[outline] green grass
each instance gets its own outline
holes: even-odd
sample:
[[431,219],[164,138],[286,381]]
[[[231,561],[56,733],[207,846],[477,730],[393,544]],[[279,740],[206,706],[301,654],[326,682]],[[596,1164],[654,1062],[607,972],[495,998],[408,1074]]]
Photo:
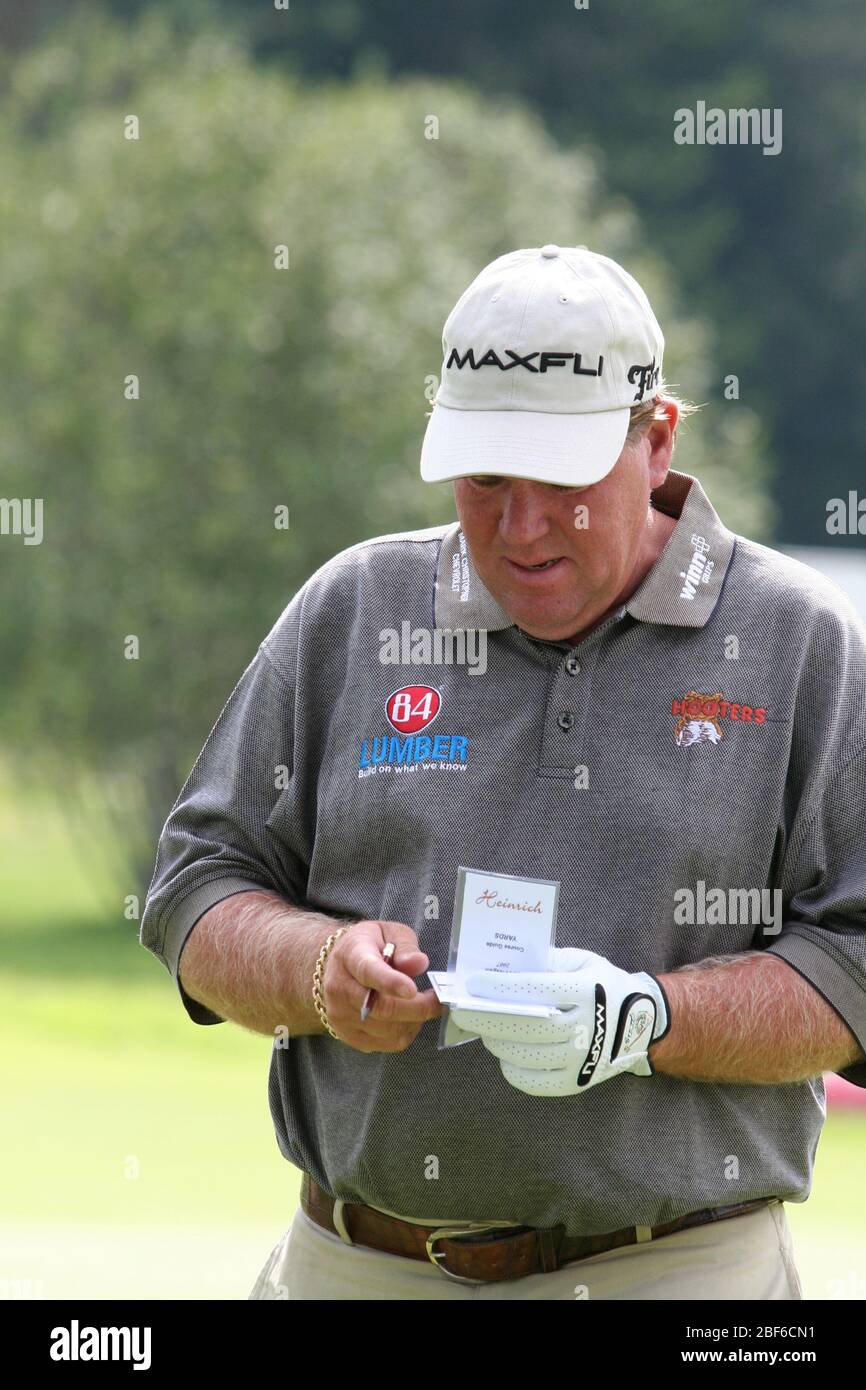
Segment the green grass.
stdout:
[[[289,1223],[297,1202],[299,1174],[277,1151],[267,1101],[269,1041],[228,1024],[199,1028],[188,1019],[168,974],[137,942],[138,923],[124,920],[120,904],[115,922],[105,923],[99,884],[70,840],[54,808],[45,801],[12,808],[9,789],[0,785],[3,900],[0,917],[0,1044],[6,1063],[1,1095],[5,1137],[0,1158],[0,1280],[34,1281],[43,1298],[246,1298],[259,1269]],[[813,1194],[807,1204],[786,1206],[807,1297],[866,1298],[866,1112],[831,1114],[819,1145]]]
[[138,942],[138,922],[125,920],[121,902],[114,921],[105,922],[103,886],[49,801],[19,801],[0,783],[1,904],[0,911],[0,1049],[6,1061],[2,1090],[5,1143],[0,1154],[0,1280],[40,1281],[42,1297],[101,1297],[245,1298],[268,1252],[290,1222],[298,1197],[299,1174],[278,1152],[266,1100],[270,1041],[228,1024],[199,1028],[188,1019],[169,974]]

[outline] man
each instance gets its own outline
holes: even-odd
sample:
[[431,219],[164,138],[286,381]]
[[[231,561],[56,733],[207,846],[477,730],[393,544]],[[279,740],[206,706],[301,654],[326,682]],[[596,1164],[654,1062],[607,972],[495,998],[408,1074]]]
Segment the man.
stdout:
[[[229,1020],[274,1037],[269,1099],[281,1153],[302,1171],[302,1206],[261,1272],[251,1298],[541,1299],[802,1298],[783,1202],[806,1200],[824,1112],[821,1072],[830,1069],[866,1086],[866,877],[861,826],[866,784],[866,634],[839,593],[811,570],[727,530],[695,478],[669,470],[679,406],[662,388],[663,337],[642,288],[614,261],[581,248],[546,246],[500,256],[464,292],[445,324],[443,374],[421,455],[425,480],[453,479],[459,522],[362,542],[325,563],[287,606],[233,691],[166,823],[142,926],[142,940],[171,970],[190,1018],[204,1024]],[[423,973],[446,968],[458,866],[560,882],[556,939],[547,970],[518,981],[558,1007],[544,1020],[455,1008],[450,1023],[476,1040],[438,1048],[440,1006]],[[508,997],[516,976],[483,971],[471,984],[478,997]],[[464,636],[463,661],[435,663],[434,635]]]

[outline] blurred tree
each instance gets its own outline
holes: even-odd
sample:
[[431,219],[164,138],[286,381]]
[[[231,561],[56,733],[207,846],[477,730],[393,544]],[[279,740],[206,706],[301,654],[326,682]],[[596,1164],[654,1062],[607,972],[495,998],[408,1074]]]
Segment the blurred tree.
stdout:
[[[862,1],[730,0],[714,5],[688,0],[605,0],[580,9],[569,3],[527,5],[521,0],[342,0],[296,1],[283,8],[252,0],[162,0],[182,34],[194,35],[210,15],[249,38],[256,58],[312,78],[350,79],[360,71],[455,75],[497,98],[507,92],[526,100],[565,146],[594,150],[604,181],[639,209],[645,238],[676,270],[682,293],[715,327],[716,362],[708,389],[720,401],[726,375],[739,377],[742,402],[758,412],[767,431],[765,455],[777,505],[777,534],[787,542],[826,543],[826,500],[864,482],[859,454],[866,365],[860,346],[866,327],[866,260],[860,253],[860,231],[866,211],[866,37]],[[782,109],[783,153],[767,158],[756,148],[675,145],[674,111],[700,100],[711,106]],[[25,10],[13,0],[0,0],[0,38],[11,49],[31,41],[53,21],[62,42],[71,6],[95,0],[31,0]],[[113,11],[127,17],[156,11],[160,0],[107,0]],[[833,544],[862,546],[862,537],[838,537]]]
[[[537,118],[512,102],[481,100],[459,85],[417,79],[390,86],[375,76],[317,88],[254,67],[238,41],[212,29],[184,43],[156,9],[131,29],[87,11],[4,68],[0,141],[0,283],[3,291],[0,462],[6,496],[44,499],[44,540],[37,546],[7,535],[0,546],[0,576],[7,596],[0,627],[6,745],[26,748],[29,773],[54,782],[71,807],[80,803],[83,769],[109,772],[123,792],[115,798],[115,845],[129,852],[142,888],[159,828],[223,702],[273,621],[300,584],[331,554],[365,537],[453,518],[451,489],[421,483],[417,463],[428,407],[424,389],[441,368],[441,324],[458,296],[485,262],[513,247],[579,239],[622,261],[645,284],[669,339],[668,379],[704,401],[717,354],[711,330],[679,307],[665,264],[646,247],[629,205],[607,198],[595,161],[580,148],[558,150]],[[730,525],[755,532],[767,527],[760,440],[750,412],[709,409],[687,428],[676,463],[700,474]],[[129,115],[140,121],[140,139],[123,138]],[[275,247],[288,247],[289,269],[275,269]],[[140,400],[124,395],[130,377],[140,382]],[[274,528],[280,507],[288,507],[289,529]],[[439,120],[438,139],[425,138],[430,116]],[[130,637],[139,641],[138,659],[125,659]]]
[[[717,354],[709,390],[720,401],[726,374],[738,375],[742,400],[758,411],[768,430],[767,459],[775,478],[779,536],[790,542],[826,544],[826,501],[866,482],[861,456],[862,403],[866,397],[866,261],[860,249],[866,209],[866,28],[862,0],[725,0],[720,5],[687,0],[593,0],[587,6],[505,0],[329,0],[277,10],[259,0],[213,0],[252,37],[257,56],[315,77],[350,77],[358,65],[376,61],[395,77],[416,71],[464,77],[485,94],[514,93],[528,102],[565,146],[595,147],[607,188],[619,191],[639,210],[646,238],[675,269],[684,295],[715,325]],[[700,99],[709,106],[782,109],[782,154],[766,157],[759,148],[675,145],[673,112]],[[133,13],[143,0],[113,0]],[[833,542],[863,547],[862,536]]]

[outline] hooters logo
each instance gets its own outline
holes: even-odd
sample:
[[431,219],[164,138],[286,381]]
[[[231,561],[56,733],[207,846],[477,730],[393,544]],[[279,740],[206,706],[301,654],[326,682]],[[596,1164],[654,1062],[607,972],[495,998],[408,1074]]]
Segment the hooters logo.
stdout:
[[722,692],[707,694],[691,691],[682,698],[672,700],[672,714],[678,718],[674,733],[677,744],[684,747],[696,742],[707,742],[718,743],[723,737],[722,720],[763,725],[766,721],[767,709],[729,701]]
[[393,728],[400,734],[414,734],[424,729],[435,720],[441,709],[441,697],[438,690],[431,687],[416,685],[401,688],[390,695],[386,703],[386,717]]

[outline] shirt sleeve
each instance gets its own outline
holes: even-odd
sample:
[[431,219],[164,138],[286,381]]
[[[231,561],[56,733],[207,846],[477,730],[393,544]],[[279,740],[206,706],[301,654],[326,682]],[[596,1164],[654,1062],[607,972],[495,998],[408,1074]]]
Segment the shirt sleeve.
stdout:
[[[766,948],[796,969],[835,1009],[866,1052],[866,828],[863,823],[866,806],[866,747],[850,755],[838,771],[826,781],[816,804],[794,837],[782,868],[782,890],[790,905],[780,935]],[[838,1074],[857,1086],[866,1087],[866,1060],[840,1070]]]
[[233,894],[266,888],[301,906],[308,877],[302,847],[284,833],[277,836],[267,828],[279,797],[292,795],[293,755],[294,681],[281,659],[278,667],[266,639],[241,677],[225,705],[167,819],[158,844],[156,863],[141,922],[140,942],[166,966],[175,981],[186,1011],[195,1023],[212,1024],[224,1021],[219,1015],[189,997],[178,976],[182,948],[200,917],[211,907]]

